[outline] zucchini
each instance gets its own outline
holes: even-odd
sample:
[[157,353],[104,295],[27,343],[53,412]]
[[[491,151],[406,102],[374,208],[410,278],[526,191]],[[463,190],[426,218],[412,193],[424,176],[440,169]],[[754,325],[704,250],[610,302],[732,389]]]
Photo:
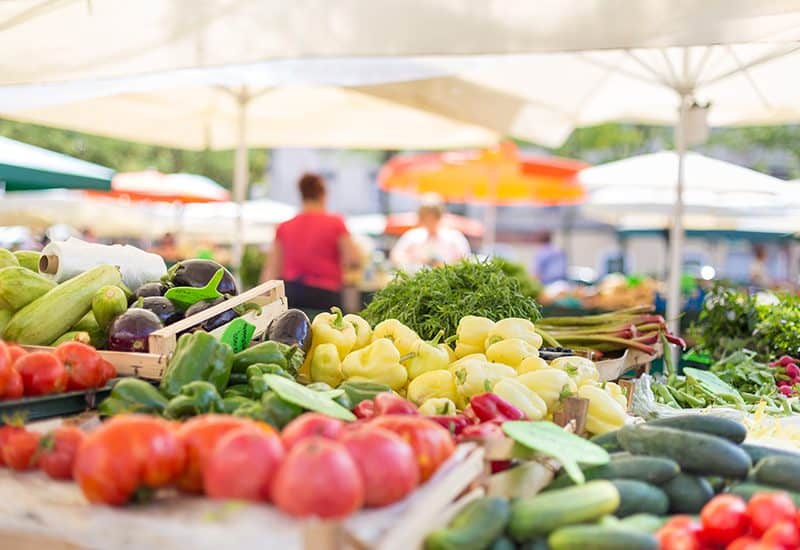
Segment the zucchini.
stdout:
[[660,488],[641,481],[628,479],[620,479],[612,481],[618,492],[620,497],[620,504],[615,514],[617,517],[622,518],[638,513],[643,513],[655,515],[662,515],[666,514],[669,507],[669,500],[666,494]]
[[128,306],[128,301],[122,289],[117,286],[111,285],[107,285],[98,290],[93,296],[91,304],[91,309],[97,324],[99,328],[105,331],[113,319],[127,310]]
[[665,522],[665,518],[645,513],[638,513],[629,516],[619,521],[619,526],[650,534],[654,533],[663,526]]
[[15,311],[20,309],[43,295],[56,286],[55,282],[39,274],[18,266],[0,268],[0,307],[8,308]]
[[611,482],[603,480],[594,480],[583,485],[542,493],[532,497],[519,499],[512,503],[508,532],[513,539],[521,542],[545,536],[557,528],[578,523],[595,521],[606,515],[616,512],[620,502],[620,496],[616,488]]
[[[680,471],[678,464],[674,461],[666,458],[646,456],[626,455],[617,458],[613,457],[609,463],[604,465],[589,467],[583,470],[586,480],[599,479],[611,480],[616,479],[633,479],[657,485],[663,483],[676,476]],[[547,486],[547,490],[570,486],[574,483],[567,475],[562,473],[552,482]]]
[[781,489],[776,487],[749,482],[744,482],[735,484],[728,488],[728,492],[739,496],[748,501],[755,493],[771,493],[782,492],[787,494],[794,502],[796,506],[800,506],[800,493]]
[[622,427],[618,436],[620,443],[628,451],[634,454],[668,457],[678,463],[683,472],[737,479],[745,479],[752,464],[749,455],[738,446],[725,439],[707,434],[683,431],[671,428],[644,425]]
[[82,331],[71,331],[64,334],[50,344],[51,347],[55,347],[63,343],[72,341],[76,341],[87,345],[91,344],[91,338],[88,332]]
[[548,544],[546,538],[538,538],[526,542],[517,546],[518,550],[549,550]]
[[653,535],[636,531],[619,526],[615,527],[594,525],[576,525],[558,529],[549,536],[548,541],[550,550],[617,550],[621,549],[630,550],[658,550],[660,545]]
[[661,485],[661,489],[665,492],[669,499],[669,512],[672,514],[698,514],[702,508],[714,495],[714,490],[707,480],[701,477],[693,476],[688,474],[680,473],[673,479]]
[[427,536],[424,547],[428,550],[481,550],[486,548],[503,533],[508,522],[510,512],[508,500],[500,497],[483,497],[468,503],[464,508],[451,522],[448,527],[434,531]]
[[743,443],[741,447],[751,458],[753,464],[757,464],[762,459],[771,456],[784,456],[800,458],[800,453],[788,450],[759,445],[748,443]]
[[6,326],[14,314],[15,313],[7,309],[0,309],[0,335],[1,337]]
[[623,450],[617,439],[618,430],[614,430],[603,434],[592,437],[590,441],[600,446],[610,453],[618,452]]
[[510,538],[503,536],[496,539],[490,545],[488,550],[516,550],[516,546]]
[[0,268],[3,268],[11,266],[19,266],[19,262],[17,257],[13,253],[8,250],[4,248],[0,248]]
[[648,425],[652,425],[717,436],[728,440],[736,444],[742,443],[745,439],[747,435],[747,431],[743,424],[730,419],[704,414],[689,414],[684,415],[654,419],[647,422]]
[[763,459],[758,463],[752,473],[753,480],[758,483],[792,491],[800,491],[800,457],[775,456],[771,456]]
[[13,253],[17,259],[20,266],[36,273],[39,273],[39,265],[42,254],[40,252],[27,250],[20,250]]
[[100,265],[70,279],[52,289],[17,312],[6,327],[3,335],[7,340],[23,344],[40,345],[47,345],[66,332],[90,310],[92,298],[99,289],[106,285],[118,284],[121,280],[119,268],[111,265]]

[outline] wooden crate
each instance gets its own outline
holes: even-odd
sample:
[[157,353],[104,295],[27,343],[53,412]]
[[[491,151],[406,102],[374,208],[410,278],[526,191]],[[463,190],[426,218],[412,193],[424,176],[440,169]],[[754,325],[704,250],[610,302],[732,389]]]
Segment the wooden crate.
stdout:
[[638,350],[628,348],[620,358],[597,361],[596,363],[600,376],[600,381],[616,381],[625,373],[632,370],[636,370],[638,375],[642,372],[649,371],[650,363],[662,355],[663,351],[660,341],[653,346],[656,350],[656,355],[649,355]]
[[[160,380],[164,373],[170,356],[176,346],[177,336],[180,332],[190,329],[215,316],[239,305],[250,302],[261,306],[261,311],[250,311],[241,317],[256,326],[254,338],[264,334],[271,320],[287,310],[288,305],[282,280],[269,281],[198,313],[152,333],[148,340],[149,353],[119,352],[99,350],[100,355],[114,365],[119,375],[132,376],[155,380]],[[44,346],[23,346],[30,350],[51,350],[52,348]],[[227,325],[214,330],[212,334],[221,335]]]

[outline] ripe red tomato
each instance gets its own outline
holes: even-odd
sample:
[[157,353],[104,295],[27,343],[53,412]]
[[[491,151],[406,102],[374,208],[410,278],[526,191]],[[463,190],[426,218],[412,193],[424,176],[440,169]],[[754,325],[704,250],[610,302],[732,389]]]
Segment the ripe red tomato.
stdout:
[[115,505],[122,505],[137,497],[145,496],[150,490],[172,485],[183,471],[186,457],[185,450],[168,423],[153,416],[130,414],[116,416],[88,435],[78,450],[72,472],[88,502]]
[[[384,506],[400,500],[413,491],[419,483],[419,470],[414,452],[408,443],[395,433],[385,429],[368,425],[356,430],[343,432],[340,439],[358,467],[365,488],[365,505],[377,507]],[[391,471],[391,476],[385,473]]]
[[373,401],[374,403],[373,416],[380,416],[389,414],[408,415],[419,415],[418,408],[411,402],[391,392],[384,392],[376,395]]
[[203,483],[205,492],[210,498],[225,499],[237,499],[257,501],[265,501],[270,498],[272,483],[285,454],[284,448],[280,438],[271,426],[265,425],[261,427],[242,427],[227,432],[217,443],[213,451],[207,460],[203,472]]
[[17,433],[25,431],[24,425],[23,427],[21,423],[19,424],[7,424],[0,426],[0,465],[5,465],[2,450],[11,436]]
[[691,532],[695,533],[701,530],[702,526],[698,520],[691,516],[683,514],[670,517],[662,527],[664,528],[673,527],[691,531]]
[[42,351],[28,353],[16,362],[15,367],[21,374],[26,395],[44,395],[62,392],[66,389],[69,376],[62,362],[53,354]]
[[242,427],[252,427],[256,425],[253,421],[248,419],[224,415],[207,414],[194,417],[183,424],[177,431],[177,436],[184,446],[186,451],[186,467],[178,482],[179,488],[185,491],[200,493],[203,489],[203,469],[208,458],[212,453],[219,440],[230,431]]
[[747,534],[749,526],[749,519],[747,515],[747,505],[743,499],[734,495],[724,494],[713,497],[701,510],[701,519],[703,527],[703,540],[718,545],[726,545],[734,540]]
[[72,472],[78,448],[86,437],[84,432],[74,426],[60,426],[40,439],[39,446],[39,455],[38,464],[40,469],[53,479],[72,479]]
[[750,519],[752,532],[755,536],[760,536],[769,528],[777,522],[784,521],[792,521],[797,511],[793,501],[786,493],[779,492],[771,493],[754,493],[747,505],[747,513]]
[[24,392],[24,387],[22,377],[16,368],[12,368],[8,382],[3,393],[3,399],[17,399],[23,396]]
[[40,437],[40,433],[22,430],[13,433],[9,435],[2,448],[3,460],[8,467],[15,470],[27,470],[36,467],[36,453]]
[[446,461],[454,451],[455,446],[449,431],[438,424],[423,417],[404,415],[388,415],[373,418],[369,425],[387,429],[394,432],[410,444],[416,456],[418,466],[420,470],[420,481],[423,482],[430,478],[440,465]]
[[106,385],[109,381],[117,376],[116,369],[112,363],[104,359],[101,359],[101,363],[102,381],[101,387]]
[[5,396],[7,386],[13,374],[14,369],[12,357],[8,347],[3,341],[0,341],[0,397]]
[[343,518],[358,510],[364,503],[364,486],[357,466],[341,443],[317,436],[300,440],[289,452],[278,471],[272,487],[272,500],[282,511],[296,517],[316,516],[322,518]]
[[12,366],[15,364],[18,359],[28,353],[21,347],[15,344],[10,344],[6,343],[10,354]]
[[688,528],[682,527],[665,525],[655,534],[659,542],[659,548],[662,550],[700,550],[700,544],[694,532]]
[[281,438],[287,451],[291,449],[297,442],[305,438],[313,436],[319,436],[331,439],[337,439],[344,426],[344,422],[319,413],[306,413],[293,420],[285,426],[281,433]]
[[62,361],[68,373],[69,377],[67,388],[71,390],[77,390],[101,387],[103,383],[103,374],[102,359],[95,348],[77,341],[69,341],[61,344],[53,351],[54,355]]
[[792,521],[782,520],[784,521],[777,521],[764,532],[761,539],[762,543],[773,544],[782,549],[791,550],[800,548],[800,533]]
[[766,549],[762,549],[759,539],[755,538],[751,536],[743,536],[735,540],[726,547],[726,550],[768,550]]

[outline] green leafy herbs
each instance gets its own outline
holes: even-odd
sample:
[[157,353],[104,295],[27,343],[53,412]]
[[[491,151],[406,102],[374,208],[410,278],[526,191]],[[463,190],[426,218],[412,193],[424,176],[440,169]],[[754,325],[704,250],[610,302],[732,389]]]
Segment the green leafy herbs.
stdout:
[[423,339],[432,340],[441,329],[449,336],[455,334],[458,323],[463,316],[470,315],[482,316],[495,320],[511,317],[523,318],[535,321],[541,317],[537,302],[522,291],[519,280],[506,274],[500,262],[496,260],[465,260],[456,264],[435,268],[425,268],[413,275],[400,272],[388,286],[377,293],[362,314],[373,326],[386,319],[394,318],[416,331]]

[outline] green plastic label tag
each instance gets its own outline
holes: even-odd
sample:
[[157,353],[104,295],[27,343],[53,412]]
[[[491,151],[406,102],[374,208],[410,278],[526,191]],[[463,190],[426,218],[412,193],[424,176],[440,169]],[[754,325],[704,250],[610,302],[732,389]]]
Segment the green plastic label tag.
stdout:
[[186,308],[198,302],[205,300],[211,300],[223,297],[217,288],[224,275],[224,271],[221,267],[209,281],[207,285],[199,288],[193,287],[175,287],[168,290],[164,296],[179,307]]
[[247,348],[251,340],[256,328],[254,325],[241,318],[237,318],[231,321],[220,338],[221,342],[228,344],[232,348],[235,354]]

